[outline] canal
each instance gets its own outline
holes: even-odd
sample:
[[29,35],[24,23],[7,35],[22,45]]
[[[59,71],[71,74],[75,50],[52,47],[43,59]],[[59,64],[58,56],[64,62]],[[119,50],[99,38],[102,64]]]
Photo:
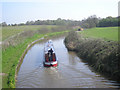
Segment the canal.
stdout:
[[81,62],[83,61],[73,52],[69,52],[65,46],[64,43],[64,37],[58,37],[53,39],[52,38],[53,43],[56,53],[56,55],[58,59],[58,67],[54,67],[46,68],[43,66],[44,54],[44,43],[47,41],[42,41],[32,46],[27,53],[24,58],[17,76],[16,88],[118,88],[119,84],[114,81],[108,80],[100,75],[92,71],[90,67],[86,64],[88,63]]

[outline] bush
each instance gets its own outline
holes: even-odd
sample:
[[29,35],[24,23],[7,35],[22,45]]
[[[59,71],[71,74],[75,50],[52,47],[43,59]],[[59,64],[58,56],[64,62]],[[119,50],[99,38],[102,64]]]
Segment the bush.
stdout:
[[71,31],[71,33],[70,31],[68,35],[66,39],[65,37],[65,41],[64,41],[66,45],[66,47],[70,50],[75,50],[78,44],[78,42],[77,33],[75,31]]
[[115,41],[105,41],[101,39],[84,38],[80,35],[78,36],[76,32],[70,32],[66,38],[65,39],[65,44],[68,49],[68,50],[72,50],[77,52],[78,56],[84,60],[82,61],[85,61],[90,65],[97,71],[103,74],[105,74],[105,76],[108,76],[113,79],[119,82],[120,80],[120,69],[119,64],[120,66],[120,60],[118,59],[120,56],[120,49],[117,48],[120,46],[120,43],[119,43]]

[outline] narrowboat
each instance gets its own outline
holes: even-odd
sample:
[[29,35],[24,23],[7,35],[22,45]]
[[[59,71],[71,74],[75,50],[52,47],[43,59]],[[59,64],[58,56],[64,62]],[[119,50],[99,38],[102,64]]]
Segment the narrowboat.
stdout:
[[53,40],[49,40],[49,41],[45,43],[44,50],[44,62],[43,63],[45,67],[57,67],[58,66],[58,62],[56,56],[54,48],[52,41]]

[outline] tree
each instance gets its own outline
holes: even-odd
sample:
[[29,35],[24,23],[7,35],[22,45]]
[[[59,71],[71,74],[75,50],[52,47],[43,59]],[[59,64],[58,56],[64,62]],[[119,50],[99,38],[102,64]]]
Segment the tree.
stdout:
[[26,24],[23,23],[19,23],[21,24],[18,24],[18,26],[22,26]]
[[28,21],[27,20],[26,25],[34,25],[34,21]]
[[86,28],[91,28],[96,27],[99,21],[99,20],[96,15],[93,15],[91,16],[86,19],[82,20],[81,27]]
[[2,22],[2,26],[5,27],[3,26],[7,26],[6,22]]
[[118,26],[119,18],[117,17],[113,17],[109,16],[109,17],[104,18],[99,21],[98,26],[101,27],[105,27]]
[[120,26],[120,16],[118,16],[118,26]]

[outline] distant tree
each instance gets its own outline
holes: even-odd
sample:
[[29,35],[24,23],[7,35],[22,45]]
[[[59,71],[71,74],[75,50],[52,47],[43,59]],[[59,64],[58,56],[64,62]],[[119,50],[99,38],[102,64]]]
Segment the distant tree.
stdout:
[[88,18],[81,21],[81,27],[86,28],[91,28],[96,27],[99,21],[99,20],[96,15],[93,15],[89,17]]
[[26,24],[23,23],[19,23],[21,24],[18,24],[18,26],[22,26]]
[[34,25],[35,24],[34,21],[28,21],[27,20],[26,25]]
[[105,27],[118,26],[118,24],[119,18],[117,17],[113,17],[109,16],[109,17],[104,18],[99,21],[98,26],[101,27]]
[[89,28],[90,27],[88,23],[84,23],[82,26],[82,28]]
[[[92,28],[97,26],[98,27],[103,27],[114,26],[118,26],[118,23],[120,25],[119,21],[120,23],[120,16],[119,18],[117,17],[111,17],[111,16],[104,18],[97,18],[97,16],[95,15],[91,15],[93,16],[90,16],[86,19],[81,20],[83,21],[72,20],[66,19],[68,20],[59,18],[56,20],[40,20],[32,21],[28,21],[24,24],[24,23],[17,24],[19,25],[60,25],[75,26],[79,26],[83,28]],[[7,24],[5,22],[1,25],[6,26]],[[16,26],[16,24],[12,24],[12,26]]]
[[7,24],[6,22],[2,22],[2,25],[3,27],[8,25]]
[[8,26],[11,26],[9,23]]
[[11,24],[11,26],[17,26],[17,24]]
[[65,21],[60,18],[59,17],[56,21],[55,19],[55,25],[65,25]]
[[56,20],[60,21],[63,19],[59,18]]
[[27,20],[26,25],[30,25],[30,21],[28,21]]
[[118,18],[118,26],[120,26],[120,16],[116,17]]

